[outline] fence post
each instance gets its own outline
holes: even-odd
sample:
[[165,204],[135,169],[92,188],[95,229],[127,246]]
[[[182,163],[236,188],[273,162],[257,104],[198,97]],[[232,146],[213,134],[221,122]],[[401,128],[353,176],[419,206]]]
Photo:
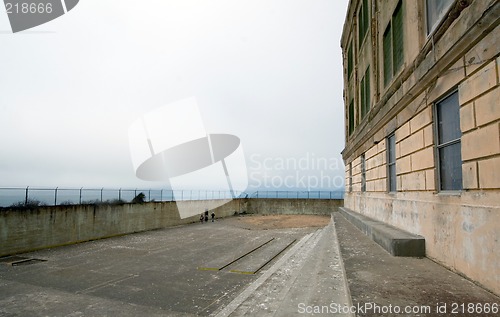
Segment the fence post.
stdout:
[[25,199],[25,205],[27,205],[28,201],[29,189],[29,185],[27,188],[26,186]]
[[57,204],[57,197],[58,187],[56,187],[55,190],[54,202],[54,206],[58,205]]
[[105,188],[101,188],[100,194],[101,198],[101,202],[103,202],[103,189]]
[[151,189],[149,189],[148,196],[148,201],[151,202]]
[[121,192],[122,188],[120,188],[119,191],[119,198],[118,198],[120,202],[121,200]]
[[161,189],[160,194],[160,201],[163,201],[163,189]]
[[80,188],[79,195],[79,203],[81,206],[82,202],[82,192],[83,188],[84,187]]

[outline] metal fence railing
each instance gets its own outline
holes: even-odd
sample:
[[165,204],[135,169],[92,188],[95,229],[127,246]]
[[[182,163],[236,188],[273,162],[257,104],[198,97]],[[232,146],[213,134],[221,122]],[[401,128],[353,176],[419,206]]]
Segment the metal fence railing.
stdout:
[[19,206],[62,205],[106,203],[125,203],[132,202],[138,195],[142,193],[144,202],[159,201],[205,200],[216,199],[247,198],[275,198],[308,199],[343,199],[343,191],[257,191],[248,193],[244,192],[237,192],[210,190],[181,190],[159,189],[134,189],[88,188],[43,188],[27,187],[23,188],[15,187],[0,187],[0,207]]

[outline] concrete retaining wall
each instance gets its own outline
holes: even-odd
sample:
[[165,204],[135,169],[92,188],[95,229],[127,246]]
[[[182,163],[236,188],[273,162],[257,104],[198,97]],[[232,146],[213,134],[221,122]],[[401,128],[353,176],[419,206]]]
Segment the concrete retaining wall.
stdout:
[[[199,214],[204,211],[207,206],[217,205],[219,201],[190,201],[183,203],[183,208],[189,207],[196,215],[192,217],[181,219],[175,202],[156,202],[141,204],[99,205],[50,206],[27,210],[17,210],[13,209],[0,211],[0,256],[15,254],[46,248],[76,243],[144,231],[191,223],[199,221]],[[343,202],[342,201],[324,200],[258,199],[237,199],[228,202],[214,209],[217,218],[232,216],[236,213],[273,214],[328,214]]]
[[305,214],[324,215],[328,215],[333,211],[335,211],[338,207],[343,206],[343,200],[339,200],[315,199],[311,200],[305,199],[264,199],[261,198],[257,199],[248,199],[246,206],[246,212],[256,214]]
[[[197,215],[189,218],[181,219],[178,212],[175,202],[156,202],[141,204],[99,205],[50,206],[29,210],[12,210],[0,212],[0,256],[26,252],[44,248],[70,244],[138,232],[191,223],[199,221],[199,213],[203,212],[208,201],[191,201],[192,209],[200,210]],[[239,200],[234,200],[215,209],[216,217],[226,217],[240,211],[240,204]]]

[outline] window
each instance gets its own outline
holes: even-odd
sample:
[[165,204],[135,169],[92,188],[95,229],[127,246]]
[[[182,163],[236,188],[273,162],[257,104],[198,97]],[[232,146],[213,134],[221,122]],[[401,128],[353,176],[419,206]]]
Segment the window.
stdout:
[[435,105],[436,127],[436,151],[438,166],[438,176],[439,189],[444,191],[453,190],[462,190],[462,171],[461,148],[461,136],[458,94],[456,91]]
[[427,27],[427,34],[430,34],[436,28],[439,23],[443,18],[453,2],[453,0],[426,0]]
[[402,4],[400,0],[383,35],[383,47],[384,79],[384,85],[386,86],[399,70],[403,64],[404,55],[403,52],[403,27]]
[[370,76],[369,67],[368,67],[361,82],[360,87],[361,92],[360,94],[361,100],[360,98],[361,104],[361,118],[363,118],[368,112],[370,108]]
[[352,48],[352,44],[350,44],[348,48],[347,66],[347,70],[348,78],[349,79],[352,73],[353,69],[353,57]]
[[368,1],[366,0],[362,0],[360,7],[358,11],[358,47],[361,47],[362,44],[366,34],[369,27]]
[[396,182],[396,164],[395,141],[395,135],[393,134],[387,138],[387,152],[388,182],[388,186],[389,192],[393,192],[397,191]]
[[366,173],[365,160],[365,156],[364,152],[361,156],[361,191],[364,192],[366,191]]
[[349,110],[348,108],[349,115],[348,119],[349,125],[349,135],[351,135],[354,130],[355,121],[354,108],[354,102],[352,99],[351,102],[349,104]]
[[352,163],[353,162],[349,163],[349,192],[352,192]]
[[389,24],[384,33],[383,38],[383,49],[384,53],[383,58],[384,69],[383,67],[384,73],[384,84],[386,87],[392,77],[392,63],[391,42],[391,25]]

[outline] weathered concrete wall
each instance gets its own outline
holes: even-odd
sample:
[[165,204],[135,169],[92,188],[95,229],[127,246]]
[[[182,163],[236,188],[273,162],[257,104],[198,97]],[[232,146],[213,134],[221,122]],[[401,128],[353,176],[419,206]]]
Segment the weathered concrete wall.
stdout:
[[339,206],[343,206],[343,200],[332,200],[314,199],[310,200],[306,199],[249,199],[246,204],[246,212],[254,214],[304,214],[325,215],[329,215],[331,212],[336,211]]
[[[131,233],[156,229],[191,223],[199,221],[199,214],[204,211],[207,206],[217,205],[218,201],[202,201],[183,201],[183,207],[192,210],[196,215],[192,217],[181,219],[175,202],[155,202],[142,204],[100,205],[51,206],[28,210],[10,210],[0,212],[0,256],[26,252],[44,248],[59,246]],[[214,209],[217,218],[232,216],[236,213],[273,214],[329,214],[342,204],[342,200],[260,199],[236,199]]]
[[[463,193],[459,196],[439,195],[423,192],[403,192],[395,194],[375,193],[346,193],[345,200],[345,207],[360,212],[364,215],[387,223],[412,233],[425,237],[426,245],[426,256],[440,263],[456,272],[460,273],[477,282],[496,294],[500,294],[500,235],[499,227],[500,221],[500,207],[498,203],[500,199],[500,193]],[[477,205],[480,200],[482,205]]]
[[[408,104],[407,109],[422,109],[418,112],[403,111],[394,118],[395,122],[401,122],[395,131],[396,155],[397,193],[387,194],[387,150],[386,139],[382,139],[377,145],[369,145],[365,153],[366,163],[366,193],[361,192],[362,173],[360,156],[351,160],[352,170],[346,169],[346,185],[352,176],[352,193],[346,193],[345,206],[362,214],[426,237],[426,249],[429,257],[481,284],[496,294],[500,294],[500,255],[496,250],[500,250],[500,178],[498,174],[500,163],[500,108],[498,103],[500,90],[500,60],[493,55],[499,53],[500,43],[496,36],[488,35],[465,54],[470,58],[458,60],[449,70],[439,75],[435,84]],[[458,85],[460,113],[462,168],[462,191],[451,194],[437,190],[438,180],[432,106],[435,101]],[[381,136],[391,127],[389,123],[380,132]],[[469,63],[475,59],[475,65]]]
[[[500,164],[500,47],[498,18],[500,10],[498,0],[472,1],[451,24],[443,23],[441,36],[426,36],[426,27],[424,2],[403,2],[405,32],[403,69],[384,88],[376,78],[373,84],[371,110],[357,125],[351,136],[347,135],[343,155],[346,165],[346,185],[345,206],[357,212],[425,237],[427,256],[460,273],[500,295],[500,186],[499,168]],[[453,92],[458,92],[459,114],[461,135],[462,189],[451,192],[440,189],[440,163],[437,157],[439,149],[436,143],[438,122],[434,105]],[[387,137],[395,133],[396,175],[396,192],[390,194],[388,187]],[[397,0],[375,2],[383,16],[375,15],[376,26],[386,26]],[[367,57],[359,54],[360,59],[369,58],[373,68],[383,69],[381,61],[383,44],[380,37],[385,29],[379,28],[378,40],[373,42],[380,54]],[[343,38],[347,40],[351,31],[355,37],[354,19],[347,17]],[[365,157],[366,174],[362,174],[361,155]],[[362,182],[366,181],[366,192],[362,191]],[[346,82],[344,87],[360,85]],[[354,8],[349,11],[354,18]],[[361,65],[368,61],[356,61]],[[355,88],[350,94],[358,94]],[[383,74],[375,72],[375,77]]]
[[[198,215],[189,218],[181,219],[175,202],[165,202],[138,204],[108,205],[84,205],[43,207],[30,210],[15,210],[0,212],[0,256],[30,251],[38,249],[69,244],[143,231],[191,223],[199,220],[199,214],[205,210],[205,206],[211,201],[191,201],[191,208],[199,211]],[[240,211],[240,203],[237,199],[214,209],[217,217],[226,217]]]

